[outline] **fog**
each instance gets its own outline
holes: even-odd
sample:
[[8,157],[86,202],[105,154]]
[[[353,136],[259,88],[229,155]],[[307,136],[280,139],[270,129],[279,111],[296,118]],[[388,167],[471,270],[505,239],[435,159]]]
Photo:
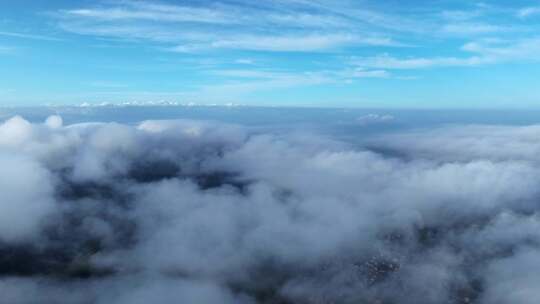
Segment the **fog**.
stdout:
[[366,138],[361,146],[320,134],[254,132],[242,125],[190,120],[144,121],[134,125],[111,123],[64,124],[60,116],[51,116],[42,123],[31,123],[17,115],[0,124],[0,293],[5,303],[211,303],[269,304],[372,303],[389,304],[476,303],[538,303],[540,269],[540,126],[465,125],[383,134]]

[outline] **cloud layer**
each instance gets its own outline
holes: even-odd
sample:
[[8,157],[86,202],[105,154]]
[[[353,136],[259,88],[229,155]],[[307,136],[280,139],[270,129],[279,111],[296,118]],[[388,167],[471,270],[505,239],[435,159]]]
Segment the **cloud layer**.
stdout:
[[540,254],[540,220],[538,216],[539,180],[537,126],[523,127],[468,126],[380,137],[359,148],[321,136],[253,134],[238,126],[196,121],[147,121],[134,126],[98,123],[63,126],[61,117],[53,116],[42,124],[32,124],[17,116],[0,125],[0,250],[0,293],[8,303],[67,303],[366,303],[536,303]]

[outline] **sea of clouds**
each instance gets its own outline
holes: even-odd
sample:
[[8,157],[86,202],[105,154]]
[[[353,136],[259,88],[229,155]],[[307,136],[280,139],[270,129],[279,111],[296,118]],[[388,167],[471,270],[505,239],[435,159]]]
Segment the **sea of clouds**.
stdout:
[[59,116],[51,116],[43,123],[31,123],[17,116],[0,123],[0,302],[12,304],[55,303],[107,304],[111,303],[278,304],[368,303],[389,304],[476,303],[488,304],[538,303],[540,293],[540,126],[456,126],[372,137],[363,148],[322,136],[254,134],[241,126],[201,121],[146,121],[133,126],[111,123],[90,123],[65,126]]

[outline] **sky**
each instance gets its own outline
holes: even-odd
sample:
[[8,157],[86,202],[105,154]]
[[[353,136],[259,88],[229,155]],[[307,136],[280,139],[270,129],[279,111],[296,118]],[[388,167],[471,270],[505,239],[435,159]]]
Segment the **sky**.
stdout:
[[54,0],[0,1],[0,105],[58,105],[164,101],[181,103],[246,105],[388,108],[540,108],[540,1],[487,1],[443,0],[387,1],[285,0],[252,1],[242,0],[143,1],[123,0],[80,1]]

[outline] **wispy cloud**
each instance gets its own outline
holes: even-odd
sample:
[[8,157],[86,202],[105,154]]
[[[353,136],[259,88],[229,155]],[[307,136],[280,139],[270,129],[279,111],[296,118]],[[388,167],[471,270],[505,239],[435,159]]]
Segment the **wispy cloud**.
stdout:
[[476,18],[482,15],[482,12],[478,10],[467,11],[463,10],[445,10],[440,13],[440,16],[444,19],[454,21],[465,21]]
[[386,69],[420,69],[440,67],[459,67],[474,66],[514,61],[536,61],[540,60],[540,39],[536,38],[517,41],[511,43],[507,42],[480,41],[467,43],[460,50],[475,54],[462,57],[420,57],[398,58],[385,54],[372,57],[357,58],[353,59],[353,64],[363,67]]
[[352,74],[351,76],[355,78],[388,78],[392,75],[387,71],[385,70],[368,70],[361,68],[357,68]]
[[358,58],[353,60],[353,63],[362,67],[366,67],[384,69],[420,69],[437,67],[458,66],[471,66],[486,63],[483,58],[477,56],[464,58],[450,57],[435,57],[425,58],[421,57],[403,58],[398,58],[385,54],[372,57]]
[[[301,0],[293,0],[292,2],[314,10],[321,12],[329,13],[351,21],[355,27],[367,28],[373,30],[390,30],[400,32],[424,33],[429,32],[426,22],[421,18],[412,18],[403,14],[395,13],[388,13],[393,10],[381,8],[377,9],[367,2],[347,1],[317,0],[313,1]],[[287,2],[285,1],[276,1],[279,2]]]
[[189,42],[169,49],[170,51],[181,52],[189,52],[212,49],[232,49],[262,51],[293,52],[312,52],[332,50],[354,45],[359,46],[363,45],[376,46],[398,46],[399,44],[388,38],[378,37],[362,37],[350,34],[333,33],[335,34],[281,35],[264,36],[258,35],[231,35],[226,38],[217,38],[214,40],[195,42]]
[[535,61],[540,60],[540,38],[530,38],[510,42],[502,41],[480,41],[468,43],[463,46],[462,50],[479,54],[485,58],[492,58],[492,60],[496,62],[500,61],[519,60],[528,60]]
[[[107,2],[97,5],[57,11],[58,24],[63,29],[73,33],[125,40],[141,40],[169,44],[158,49],[180,52],[198,52],[217,49],[233,49],[257,51],[325,51],[348,47],[369,46],[400,47],[412,45],[417,43],[401,41],[403,34],[422,35],[432,39],[444,36],[463,37],[510,33],[520,29],[501,22],[495,24],[484,18],[493,12],[502,13],[491,6],[474,5],[467,9],[439,10],[435,7],[427,9],[402,12],[388,9],[382,4],[378,7],[368,2],[363,3],[336,1],[273,0],[255,4],[244,0],[232,1],[216,1],[203,5],[186,2],[167,4],[159,2],[125,0],[118,2]],[[536,13],[536,7],[521,10],[519,14],[525,16]]]
[[254,60],[250,58],[239,58],[234,61],[234,63],[239,64],[246,65],[250,65],[255,64],[255,60]]
[[[394,40],[390,35],[360,27],[357,21],[332,11],[324,11],[314,4],[302,3],[303,5],[294,9],[277,0],[274,5],[260,6],[243,3],[214,3],[204,7],[183,5],[160,4],[138,1],[124,1],[114,5],[104,5],[97,7],[62,10],[57,13],[60,28],[73,33],[131,40],[146,40],[177,45],[161,49],[179,52],[188,52],[218,49],[233,49],[259,51],[323,51],[354,46],[377,46],[398,47],[404,45]],[[369,21],[374,17],[365,16]]]
[[466,35],[487,34],[494,33],[509,32],[515,30],[514,28],[484,23],[472,23],[466,22],[468,23],[450,23],[443,26],[442,29],[445,33],[453,34]]
[[388,78],[392,76],[387,70],[373,70],[361,68],[357,68],[355,69],[331,70],[304,72],[275,71],[247,69],[233,70],[210,70],[209,72],[214,75],[227,77],[229,78],[252,79],[269,79],[276,80],[305,78],[314,79],[318,79],[320,80],[325,79],[335,81],[344,81],[348,79],[361,78]]
[[394,77],[392,74],[384,70],[375,70],[358,68],[356,69],[343,69],[301,72],[287,71],[243,69],[239,70],[210,70],[206,73],[226,79],[225,82],[217,82],[217,84],[202,86],[193,93],[194,96],[204,96],[209,99],[213,96],[229,96],[240,99],[253,92],[266,91],[278,89],[297,88],[307,87],[317,85],[340,84],[344,85],[354,83],[356,79],[371,78],[381,79]]
[[0,36],[10,37],[26,39],[40,40],[49,41],[62,41],[62,39],[55,37],[47,36],[32,34],[24,33],[12,32],[0,31]]
[[[402,33],[438,37],[445,35],[460,37],[476,36],[514,32],[517,28],[502,23],[493,24],[483,17],[496,10],[490,6],[473,5],[470,10],[438,10],[434,8],[403,13],[375,6],[369,3],[340,2],[320,0],[315,1],[293,0],[289,1],[275,0],[255,4],[243,0],[233,1],[218,1],[201,5],[190,3],[166,4],[159,2],[125,0],[120,2],[107,2],[97,5],[58,11],[56,15],[62,29],[78,34],[91,35],[127,40],[146,40],[174,45],[160,48],[180,52],[196,52],[215,49],[233,49],[259,51],[327,51],[346,47],[369,46],[398,47],[416,44],[401,41]],[[528,8],[520,11],[520,16],[534,14],[536,8]]]
[[122,6],[118,6],[99,8],[86,8],[60,11],[66,17],[73,17],[90,18],[102,21],[118,21],[141,20],[164,22],[189,22],[212,23],[234,23],[239,21],[233,17],[233,15],[211,8],[200,8],[174,5],[160,4],[146,2],[124,1]]
[[[194,95],[210,98],[217,96],[227,96],[231,98],[241,98],[247,94],[254,92],[309,86],[332,83],[336,83],[336,79],[324,73],[318,73],[306,72],[304,73],[279,73],[273,74],[255,73],[251,75],[247,74],[243,75],[245,78],[255,78],[253,79],[244,79],[237,81],[230,81],[214,85],[206,85],[199,88]],[[235,73],[237,77],[243,76],[237,71]],[[226,75],[225,71],[223,74]],[[232,76],[233,74],[228,75]]]

